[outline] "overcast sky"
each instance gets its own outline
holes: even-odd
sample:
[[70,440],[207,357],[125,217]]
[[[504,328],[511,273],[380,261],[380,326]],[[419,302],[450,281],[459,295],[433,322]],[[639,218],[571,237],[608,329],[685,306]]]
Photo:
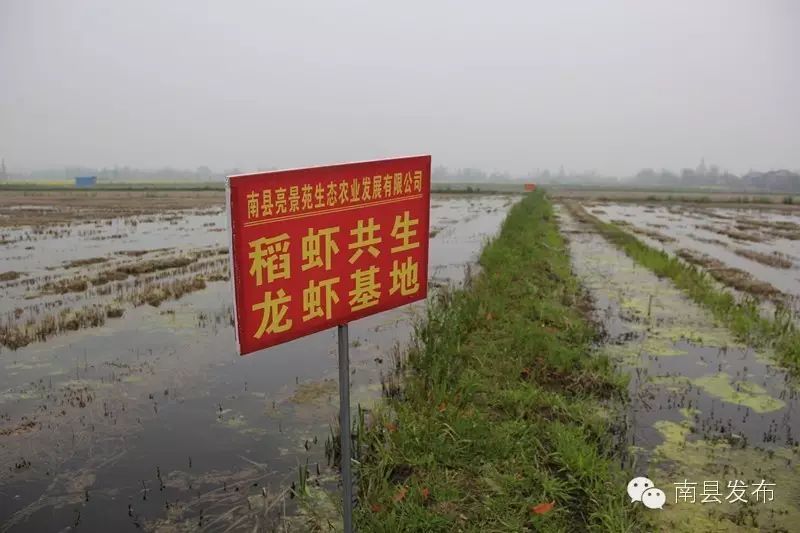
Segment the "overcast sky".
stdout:
[[609,2],[369,1],[269,2],[217,1],[0,0],[0,152],[11,170],[67,165],[195,168],[203,164],[218,170],[297,166],[430,152],[435,164],[517,172],[546,167],[628,175],[645,166],[674,168],[697,165],[701,156],[733,171],[800,166],[800,1],[621,1]]

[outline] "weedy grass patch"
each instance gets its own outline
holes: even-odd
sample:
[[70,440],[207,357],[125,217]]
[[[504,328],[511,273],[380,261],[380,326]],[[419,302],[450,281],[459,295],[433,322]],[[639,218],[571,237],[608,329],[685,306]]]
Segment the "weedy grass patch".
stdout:
[[528,195],[511,209],[497,238],[487,244],[480,257],[481,271],[464,289],[438,291],[430,303],[426,320],[417,326],[413,342],[404,364],[402,384],[382,408],[358,425],[357,447],[359,503],[355,518],[360,531],[637,531],[641,525],[638,513],[625,499],[626,472],[621,466],[622,441],[619,428],[609,414],[625,394],[626,380],[606,358],[591,351],[597,332],[578,309],[585,303],[549,201],[539,192]]

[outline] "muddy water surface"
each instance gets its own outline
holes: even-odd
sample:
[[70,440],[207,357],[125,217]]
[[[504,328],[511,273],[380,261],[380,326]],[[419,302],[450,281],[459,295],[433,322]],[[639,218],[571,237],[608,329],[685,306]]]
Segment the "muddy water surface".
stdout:
[[[596,317],[608,333],[603,348],[630,377],[627,423],[631,456],[636,474],[649,476],[668,495],[664,513],[651,514],[659,531],[795,531],[800,515],[800,402],[796,384],[790,383],[784,372],[771,364],[771,355],[737,343],[726,329],[715,323],[712,315],[692,302],[668,281],[639,266],[590,229],[574,221],[563,209],[558,212],[569,238],[574,267],[595,300]],[[695,504],[676,496],[677,482],[693,483]],[[736,500],[727,484],[739,481],[747,485],[746,504]],[[773,501],[765,502],[766,493],[752,493],[762,480],[773,484]],[[716,482],[722,495],[709,498]]]
[[[709,255],[728,265],[748,272],[756,279],[769,283],[789,297],[789,302],[800,311],[800,217],[793,212],[785,213],[768,210],[723,208],[704,208],[669,206],[652,206],[633,204],[600,204],[588,208],[590,212],[605,222],[624,221],[634,228],[655,231],[672,238],[675,242],[658,242],[645,235],[636,236],[657,249],[664,249],[672,253],[683,248]],[[735,250],[746,250],[767,254],[777,253],[790,262],[790,268],[777,268],[737,254]]]
[[[325,448],[337,410],[335,331],[322,332],[243,359],[234,355],[229,282],[209,280],[203,288],[157,306],[124,304],[124,316],[107,320],[100,326],[63,333],[19,349],[0,352],[0,531],[135,530],[198,531],[238,531],[289,523],[282,517],[294,511],[286,489],[298,481],[298,465],[308,465],[316,511],[335,520],[334,499],[313,487],[335,488],[335,473],[326,465]],[[108,256],[109,262],[80,268],[85,274],[106,268],[124,252],[166,247],[188,252],[224,246],[224,212],[213,210],[167,219],[112,220],[109,225],[80,224],[62,235],[34,234],[24,228],[5,230],[16,242],[0,254],[0,271],[19,270],[28,278],[69,275],[65,261]],[[429,278],[434,283],[458,282],[486,238],[495,233],[513,200],[506,197],[432,198]],[[412,317],[424,311],[423,303],[369,317],[351,325],[352,403],[368,405],[380,397],[382,372],[388,371],[394,347],[407,341]],[[7,310],[40,302],[33,285],[0,284]],[[132,287],[102,293],[95,290],[58,297],[68,302],[113,300],[141,282],[134,278],[118,282]]]

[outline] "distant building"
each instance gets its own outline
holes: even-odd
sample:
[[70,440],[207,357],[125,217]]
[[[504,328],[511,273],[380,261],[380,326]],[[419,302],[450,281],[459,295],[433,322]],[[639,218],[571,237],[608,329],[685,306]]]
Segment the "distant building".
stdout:
[[96,185],[97,181],[97,176],[80,176],[75,178],[75,186],[79,188],[83,188],[92,187]]

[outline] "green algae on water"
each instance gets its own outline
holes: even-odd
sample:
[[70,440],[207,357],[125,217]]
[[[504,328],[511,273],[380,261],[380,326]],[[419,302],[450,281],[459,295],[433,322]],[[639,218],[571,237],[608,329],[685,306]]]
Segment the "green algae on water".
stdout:
[[743,381],[732,381],[730,375],[721,372],[715,375],[698,378],[691,380],[694,384],[702,388],[709,394],[728,402],[748,407],[758,413],[765,413],[779,410],[786,406],[784,401],[770,396],[763,387],[751,382]]

